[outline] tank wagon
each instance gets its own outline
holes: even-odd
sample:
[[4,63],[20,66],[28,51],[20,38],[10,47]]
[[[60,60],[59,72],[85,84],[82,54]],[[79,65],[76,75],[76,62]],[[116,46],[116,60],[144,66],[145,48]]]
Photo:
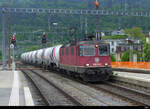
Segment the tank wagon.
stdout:
[[[108,80],[109,78],[112,74],[111,64],[110,51],[110,45],[107,43],[103,41],[80,41],[78,42],[73,42],[68,44],[60,45],[43,49],[37,50],[38,51],[24,53],[21,55],[22,61],[22,62],[30,64],[32,64],[40,66],[47,66],[46,68],[58,70],[60,70],[60,74],[62,72],[72,76],[81,78],[85,81],[91,82],[104,81]],[[31,55],[32,53],[32,57]]]

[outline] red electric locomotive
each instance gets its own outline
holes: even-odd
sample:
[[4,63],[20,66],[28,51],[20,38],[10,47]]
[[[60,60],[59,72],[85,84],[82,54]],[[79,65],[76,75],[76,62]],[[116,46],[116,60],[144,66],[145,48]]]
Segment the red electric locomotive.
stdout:
[[111,65],[110,50],[110,45],[107,43],[101,40],[102,41],[91,41],[87,40],[89,41],[81,41],[64,45],[60,49],[60,69],[67,71],[67,73],[81,77],[84,81],[96,82],[99,81],[105,81],[109,79],[109,78],[112,74]]

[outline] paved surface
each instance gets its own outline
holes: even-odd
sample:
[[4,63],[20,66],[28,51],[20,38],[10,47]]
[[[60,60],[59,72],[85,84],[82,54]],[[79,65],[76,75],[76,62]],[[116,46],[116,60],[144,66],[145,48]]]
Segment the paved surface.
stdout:
[[144,74],[136,73],[122,72],[114,71],[116,75],[117,74],[119,76],[126,77],[131,79],[142,80],[140,81],[150,82],[150,74]]
[[33,106],[34,104],[32,98],[32,94],[31,96],[30,89],[28,87],[23,75],[22,72],[18,71],[13,71],[15,72],[9,71],[1,71],[0,69],[0,106]]
[[4,71],[0,71],[0,76],[1,74],[0,79],[0,105],[5,105],[5,106],[9,104],[9,101],[11,93],[12,88],[13,74],[12,72]]

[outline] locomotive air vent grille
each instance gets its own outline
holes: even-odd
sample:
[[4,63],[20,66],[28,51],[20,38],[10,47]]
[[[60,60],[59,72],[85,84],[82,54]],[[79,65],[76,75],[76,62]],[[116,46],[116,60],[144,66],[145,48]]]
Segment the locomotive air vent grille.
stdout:
[[96,64],[97,63],[100,61],[98,57],[96,57],[95,60]]

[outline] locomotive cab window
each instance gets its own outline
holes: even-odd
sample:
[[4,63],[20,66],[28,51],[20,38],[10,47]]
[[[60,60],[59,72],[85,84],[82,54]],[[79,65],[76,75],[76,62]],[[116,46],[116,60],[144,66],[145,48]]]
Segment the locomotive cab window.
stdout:
[[90,45],[91,46],[79,46],[79,56],[95,56],[95,47]]
[[100,45],[99,48],[99,56],[108,56],[110,54],[109,51],[109,46],[107,45]]

